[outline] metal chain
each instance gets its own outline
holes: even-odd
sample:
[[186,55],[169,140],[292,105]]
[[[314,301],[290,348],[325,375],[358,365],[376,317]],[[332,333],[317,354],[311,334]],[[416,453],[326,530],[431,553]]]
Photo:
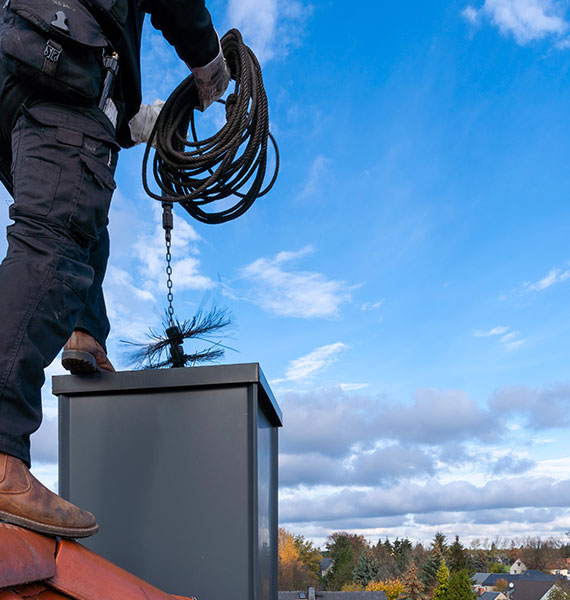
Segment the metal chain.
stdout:
[[172,241],[171,234],[173,227],[173,203],[165,200],[162,202],[163,210],[163,227],[165,231],[166,251],[166,257],[167,291],[168,307],[167,312],[169,320],[169,326],[173,327],[175,323],[174,320],[173,296],[172,267],[172,255],[171,251],[172,247]]
[[174,313],[173,302],[174,298],[173,293],[172,269],[171,240],[171,232],[167,230],[165,234],[166,244],[166,260],[167,264],[166,268],[167,280],[167,286],[168,294],[167,292],[168,306],[167,311],[169,319],[169,325],[170,327],[174,326]]

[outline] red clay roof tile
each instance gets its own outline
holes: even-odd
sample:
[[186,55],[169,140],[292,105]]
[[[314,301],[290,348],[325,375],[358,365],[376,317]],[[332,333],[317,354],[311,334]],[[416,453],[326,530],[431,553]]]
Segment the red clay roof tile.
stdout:
[[55,574],[55,554],[56,544],[55,539],[4,523],[0,523],[0,567],[0,589],[43,580],[50,578]]
[[79,544],[66,540],[62,540],[57,551],[56,562],[56,574],[48,584],[54,588],[78,600],[172,600],[172,597],[106,560]]
[[[47,589],[46,585],[42,583],[33,583],[25,585],[17,586],[17,591],[22,597],[36,597]],[[16,591],[15,587],[12,591]]]
[[63,539],[58,546],[54,538],[38,534],[16,526],[0,523],[0,600],[191,600],[181,596],[170,596],[74,542]]
[[67,596],[56,591],[47,589],[45,586],[36,585],[32,586],[19,586],[13,589],[0,592],[0,600],[74,600]]
[[54,590],[46,590],[40,594],[37,598],[37,600],[70,600],[70,596],[61,593]]
[[0,600],[21,600],[21,596],[18,595],[14,592],[10,590],[5,590],[1,592],[0,593]]

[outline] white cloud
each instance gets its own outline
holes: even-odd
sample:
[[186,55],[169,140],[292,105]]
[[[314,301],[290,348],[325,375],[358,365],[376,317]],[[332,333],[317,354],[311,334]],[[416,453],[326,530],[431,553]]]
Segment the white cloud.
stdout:
[[518,44],[522,44],[552,36],[559,39],[568,31],[568,25],[561,4],[550,0],[485,0],[483,6],[478,9],[470,5],[463,10],[462,14],[470,23],[477,24],[482,17],[489,19],[504,35],[513,35]]
[[487,331],[476,330],[472,333],[477,337],[488,337],[492,336],[501,335],[508,331],[509,327],[503,326],[499,326]]
[[298,199],[312,198],[319,191],[319,187],[321,182],[328,172],[331,160],[319,154],[315,159],[312,165],[306,182],[301,192],[298,197]]
[[474,330],[472,334],[476,337],[481,338],[487,337],[500,336],[499,341],[507,351],[512,351],[521,347],[526,341],[526,339],[521,338],[519,331],[509,331],[509,327],[503,326],[498,326],[487,331],[483,330]]
[[32,473],[38,480],[55,493],[58,493],[58,464],[53,462],[51,463],[41,463],[33,464],[31,469]]
[[373,302],[366,302],[362,304],[361,309],[363,311],[372,311],[377,310],[381,308],[384,302],[384,299],[381,299],[380,301],[372,303]]
[[348,347],[342,343],[336,343],[319,347],[308,354],[290,362],[286,372],[286,381],[301,381],[313,378],[317,374],[338,360],[338,354]]
[[523,282],[522,285],[508,291],[501,291],[499,294],[499,301],[505,301],[513,297],[521,297],[529,293],[537,293],[542,292],[556,285],[564,282],[570,280],[570,269],[554,267],[543,277],[535,282],[527,281]]
[[[317,452],[325,455],[345,457],[356,448],[373,448],[377,442],[396,441],[400,443],[446,446],[450,444],[459,444],[467,440],[477,440],[483,442],[496,441],[501,434],[504,421],[504,412],[493,415],[487,410],[478,406],[466,393],[455,390],[417,390],[412,402],[406,403],[385,397],[360,394],[346,394],[339,387],[314,390],[304,393],[280,393],[279,401],[288,419],[281,436],[280,446],[285,453]],[[450,460],[455,459],[460,453],[456,447]],[[488,427],[491,420],[494,427]]]
[[362,383],[340,383],[339,386],[343,392],[356,391],[370,387],[370,384]]
[[[115,341],[121,339],[142,339],[148,329],[150,320],[149,309],[153,309],[156,299],[154,294],[135,285],[133,276],[125,270],[111,265],[108,269],[104,285],[108,316],[112,325],[110,341]],[[136,302],[137,309],[133,312],[133,307]]]
[[533,283],[526,282],[523,287],[528,291],[533,292],[531,291],[539,292],[549,288],[555,284],[570,279],[570,270],[566,270],[564,271],[558,268],[552,268],[545,277]]
[[363,490],[344,488],[332,493],[315,497],[309,492],[299,490],[294,496],[282,500],[280,504],[280,518],[286,522],[313,521],[326,521],[348,518],[374,518],[400,515],[433,513],[438,511],[467,512],[495,509],[544,508],[566,508],[570,497],[570,480],[557,481],[546,477],[512,477],[492,480],[482,486],[476,486],[466,481],[457,481],[446,484],[431,481],[424,485],[404,481],[398,485],[375,487]]
[[311,6],[297,0],[244,0],[229,0],[227,16],[229,27],[236,27],[242,32],[245,41],[254,51],[261,62],[286,55],[289,47],[298,44],[303,34],[303,27],[312,10]]
[[478,25],[480,19],[480,15],[478,10],[471,6],[467,6],[461,13],[467,21],[474,25]]
[[507,351],[512,351],[517,349],[521,347],[527,340],[520,338],[520,331],[515,331],[507,334],[501,337],[499,341],[504,346]]
[[567,427],[570,422],[569,416],[570,412],[570,384],[558,384],[549,387],[535,388],[524,386],[512,386],[498,390],[491,398],[489,404],[494,413],[501,414],[520,415],[525,419],[527,428],[539,430],[554,428]]
[[116,286],[118,291],[120,289],[125,298],[147,301],[156,301],[154,296],[151,292],[135,287],[132,275],[126,271],[112,265],[108,269],[106,276],[105,283],[111,286]]
[[357,454],[348,460],[340,461],[318,453],[306,454],[282,454],[279,458],[280,476],[280,486],[285,487],[324,485],[344,486],[349,485],[373,485],[388,481],[393,481],[404,478],[412,479],[433,475],[436,469],[434,458],[432,454],[421,449],[408,447],[396,443],[388,446]]
[[31,447],[32,463],[57,463],[58,459],[58,419],[56,415],[55,417],[44,417],[40,427],[31,437]]
[[322,274],[309,271],[287,271],[284,267],[289,263],[305,256],[314,250],[308,246],[297,252],[281,252],[273,258],[260,258],[240,270],[240,277],[252,283],[254,288],[245,297],[267,311],[282,316],[302,318],[328,318],[338,316],[340,306],[352,299],[345,282],[328,279]]

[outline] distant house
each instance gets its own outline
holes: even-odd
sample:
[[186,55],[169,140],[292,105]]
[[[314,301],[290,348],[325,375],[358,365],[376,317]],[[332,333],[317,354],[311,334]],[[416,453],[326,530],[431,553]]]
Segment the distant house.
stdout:
[[[317,592],[315,596],[316,600],[387,600],[386,594],[382,591],[362,592],[332,592]],[[280,591],[278,594],[278,600],[301,600],[309,599],[307,592],[289,591]]]
[[566,579],[570,579],[570,558],[561,559],[554,564],[553,563],[553,568],[548,571],[554,575],[559,575],[566,578]]
[[[539,596],[537,594],[544,589],[549,591],[559,578],[554,575],[540,571],[531,570],[527,570],[520,575],[512,575],[509,573],[475,573],[471,579],[473,584],[473,589],[481,599],[486,592],[498,592],[497,583],[501,580],[506,581],[508,585],[513,584],[508,590],[502,590],[509,600],[543,600],[543,594]],[[486,595],[484,600],[494,600]],[[531,594],[532,598],[526,598],[527,594]],[[495,600],[503,600],[497,597]]]
[[478,595],[479,600],[507,600],[507,596],[503,593],[501,592],[491,591],[487,591]]
[[333,560],[329,558],[322,558],[320,562],[320,566],[321,576],[323,577],[329,572],[332,567],[333,563]]
[[555,583],[546,581],[520,581],[514,584],[514,587],[510,595],[511,600],[548,600],[551,590],[555,587]]
[[484,583],[489,577],[492,573],[482,572],[476,572],[471,578],[472,586],[473,590],[477,592],[480,597],[485,591],[492,591],[490,587],[486,590]]
[[490,574],[483,582],[484,587],[494,588],[499,580],[505,580],[508,584],[512,583],[516,586],[520,582],[524,583],[533,582],[549,582],[552,584],[557,581],[557,576],[549,574],[536,570],[526,570],[521,574]]
[[515,561],[515,562],[510,568],[510,574],[513,575],[520,575],[526,572],[528,570],[527,569],[526,565],[522,562],[520,558]]

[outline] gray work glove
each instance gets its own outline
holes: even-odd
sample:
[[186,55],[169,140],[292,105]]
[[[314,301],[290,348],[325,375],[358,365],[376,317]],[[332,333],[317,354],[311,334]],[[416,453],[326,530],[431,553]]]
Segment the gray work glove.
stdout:
[[149,141],[152,131],[165,102],[157,98],[151,105],[142,104],[139,111],[129,122],[129,127],[132,141],[136,144],[145,143]]
[[227,88],[231,78],[230,70],[224,57],[218,37],[219,47],[219,51],[217,56],[211,62],[204,66],[200,67],[196,67],[188,66],[194,75],[197,85],[200,104],[199,108],[202,112],[206,109],[223,95]]

